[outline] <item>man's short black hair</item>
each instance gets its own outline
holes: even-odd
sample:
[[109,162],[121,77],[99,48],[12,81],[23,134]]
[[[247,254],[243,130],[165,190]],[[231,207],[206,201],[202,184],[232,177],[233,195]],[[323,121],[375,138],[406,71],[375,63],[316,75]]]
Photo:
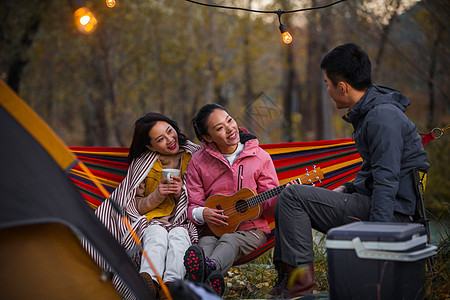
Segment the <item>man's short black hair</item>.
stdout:
[[359,46],[352,43],[348,43],[335,48],[325,55],[320,66],[334,85],[341,81],[347,82],[350,85],[357,90],[363,91],[372,85],[371,74],[371,62],[366,52]]

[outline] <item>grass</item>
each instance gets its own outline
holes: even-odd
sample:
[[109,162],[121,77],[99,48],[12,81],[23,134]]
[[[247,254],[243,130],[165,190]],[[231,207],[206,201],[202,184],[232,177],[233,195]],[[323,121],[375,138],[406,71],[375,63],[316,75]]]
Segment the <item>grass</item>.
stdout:
[[225,279],[226,280],[227,288],[223,298],[228,299],[253,299],[257,298],[262,299],[268,298],[268,294],[276,280],[276,273],[273,264],[268,264],[258,263],[257,261],[266,259],[273,253],[270,251],[258,259],[254,263],[250,263],[235,267],[233,267],[229,270],[228,275]]
[[448,223],[449,211],[448,207],[441,216],[437,218],[437,225],[434,227],[441,227],[438,231],[432,234],[436,235],[438,250],[438,254],[427,260],[426,267],[426,274],[427,274],[425,286],[425,299],[435,300],[450,299],[450,263],[449,265],[450,257],[450,234],[448,230]]
[[[267,299],[272,298],[267,294],[272,288],[276,279],[277,273],[272,262],[273,250],[266,253],[251,263],[231,268],[225,278],[227,288],[223,298],[226,299]],[[449,233],[446,230],[439,238],[438,251],[437,255],[433,256],[433,264],[428,259],[426,266],[425,299],[435,300],[450,299],[449,257],[450,249]],[[315,260],[315,279],[318,284],[319,291],[325,292],[329,290],[328,281],[328,270],[325,243],[325,236],[317,233],[314,244]]]
[[433,260],[428,260],[426,266],[427,272],[427,276],[425,286],[425,299],[436,300],[446,299],[450,299],[450,294],[449,261],[450,257],[449,253],[450,247],[450,243],[448,235],[446,239],[441,241],[438,245],[438,254],[431,259]]
[[[272,249],[251,263],[233,267],[228,272],[228,276],[224,277],[227,287],[226,291],[223,297],[225,299],[267,299],[272,298],[267,294],[272,288],[276,281],[277,273],[272,262],[273,250]],[[315,251],[315,277],[320,291],[328,291],[326,248],[325,250],[325,236],[315,231],[314,253]]]

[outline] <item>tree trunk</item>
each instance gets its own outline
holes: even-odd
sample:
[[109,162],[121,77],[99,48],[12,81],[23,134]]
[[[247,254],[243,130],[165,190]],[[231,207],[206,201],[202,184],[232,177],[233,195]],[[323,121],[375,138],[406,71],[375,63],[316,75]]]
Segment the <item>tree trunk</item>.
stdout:
[[[155,100],[159,102],[159,112],[163,114],[164,114],[166,109],[165,104],[165,87],[164,80],[165,76],[164,75],[166,66],[164,64],[162,60],[162,49],[161,44],[159,41],[157,44],[156,42],[156,47],[157,55],[156,53],[157,67],[157,72],[160,76],[157,76],[157,87],[156,98]],[[161,40],[158,37],[157,40]]]
[[118,146],[123,147],[125,146],[121,130],[124,124],[123,119],[123,113],[118,101],[116,82],[116,77],[117,71],[114,64],[114,46],[111,44],[113,39],[112,39],[108,30],[106,30],[99,35],[99,40],[101,44],[103,64],[104,68],[105,78],[105,95],[111,104],[111,128],[117,144]]
[[35,10],[31,18],[27,20],[26,27],[20,40],[19,44],[15,50],[15,54],[12,58],[12,61],[8,69],[6,83],[18,94],[19,92],[21,79],[24,69],[28,62],[28,58],[26,58],[26,54],[29,49],[32,45],[34,38],[39,29],[41,18],[39,10]]
[[434,77],[436,69],[437,63],[437,55],[440,43],[441,43],[443,34],[443,27],[438,25],[438,31],[435,39],[432,46],[431,52],[428,81],[427,81],[429,96],[429,100],[427,124],[427,128],[432,128],[435,121],[435,94]]
[[205,81],[205,93],[204,97],[207,102],[216,102],[218,99],[214,95],[218,92],[215,88],[216,73],[215,64],[216,47],[215,46],[216,26],[216,14],[214,9],[208,9],[208,18],[209,24],[206,35],[207,37],[207,47],[209,56],[206,68]]
[[[301,126],[302,128],[302,138],[308,140],[316,140],[316,125],[314,121],[316,103],[318,100],[315,87],[316,86],[315,82],[320,79],[320,69],[318,65],[319,60],[318,56],[319,42],[319,35],[317,32],[318,24],[319,26],[318,14],[311,14],[308,19],[308,33],[307,52],[306,57],[307,61],[306,66],[306,75],[307,73],[305,89],[306,87],[306,98],[303,98],[299,106],[299,108],[302,118]],[[316,5],[314,1],[312,5]]]
[[319,22],[321,30],[317,37],[317,42],[318,46],[315,52],[315,68],[312,74],[315,80],[313,85],[317,99],[316,105],[316,112],[317,116],[316,120],[317,128],[317,132],[316,139],[322,140],[329,139],[334,135],[331,114],[332,116],[332,105],[330,102],[330,97],[326,91],[326,87],[323,81],[323,77],[322,71],[320,68],[320,63],[324,53],[330,50],[328,48],[332,39],[329,35],[329,31],[325,29],[332,27],[330,13],[323,9],[319,14]]
[[[244,28],[244,75],[245,97],[244,103],[245,111],[245,118],[247,129],[251,132],[255,131],[253,119],[253,111],[252,102],[255,96],[253,90],[253,78],[251,69],[250,44],[249,37],[251,33],[251,22],[247,16]],[[248,0],[247,8],[252,6],[252,0]]]
[[94,99],[92,93],[88,93],[86,96],[86,105],[85,112],[82,113],[82,117],[84,128],[85,133],[85,137],[84,146],[108,146],[108,135],[106,118],[105,109],[105,105],[98,99]]
[[292,114],[293,108],[293,91],[294,89],[296,76],[295,75],[295,69],[294,60],[293,45],[286,45],[286,59],[287,71],[285,75],[286,77],[284,90],[283,103],[284,118],[283,123],[283,135],[285,138],[285,142],[293,142]]
[[376,74],[380,68],[380,67],[382,56],[384,52],[386,43],[388,39],[389,34],[398,16],[397,12],[401,3],[401,0],[394,0],[390,2],[392,3],[395,2],[395,7],[390,18],[389,19],[388,23],[382,27],[382,29],[380,41],[377,53],[374,60],[373,73],[374,78]]

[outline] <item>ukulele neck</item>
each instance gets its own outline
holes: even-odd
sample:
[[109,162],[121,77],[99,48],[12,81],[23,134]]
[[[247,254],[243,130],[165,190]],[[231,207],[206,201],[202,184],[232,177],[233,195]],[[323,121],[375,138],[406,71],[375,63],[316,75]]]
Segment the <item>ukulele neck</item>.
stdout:
[[[251,197],[246,200],[248,204],[249,207],[253,207],[258,205],[263,202],[276,196],[282,192],[287,186],[289,182],[284,184]],[[297,181],[297,183],[301,184],[301,183],[300,179],[296,179],[293,181]]]

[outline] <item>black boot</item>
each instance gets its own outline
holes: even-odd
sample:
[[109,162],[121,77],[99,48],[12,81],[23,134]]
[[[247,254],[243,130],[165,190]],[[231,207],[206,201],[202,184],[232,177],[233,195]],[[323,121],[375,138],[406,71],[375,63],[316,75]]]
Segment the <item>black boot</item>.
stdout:
[[200,246],[196,245],[192,245],[186,250],[184,257],[184,264],[186,271],[186,277],[187,279],[196,283],[203,283],[207,277],[205,273],[206,273],[206,267],[205,256],[203,250]]
[[223,294],[225,290],[225,285],[224,278],[221,272],[216,270],[214,270],[209,275],[206,280],[206,281],[217,295],[221,297]]
[[184,258],[184,264],[186,271],[186,277],[187,279],[196,283],[204,283],[208,277],[212,272],[216,270],[216,266],[214,262],[210,259],[204,255],[204,251],[200,246],[196,245],[192,245],[186,250]]
[[276,282],[271,291],[268,292],[269,295],[276,296],[280,296],[283,290],[286,286],[288,277],[287,275],[288,275],[286,270],[282,270],[280,266],[278,266],[276,267],[277,271],[277,278]]

